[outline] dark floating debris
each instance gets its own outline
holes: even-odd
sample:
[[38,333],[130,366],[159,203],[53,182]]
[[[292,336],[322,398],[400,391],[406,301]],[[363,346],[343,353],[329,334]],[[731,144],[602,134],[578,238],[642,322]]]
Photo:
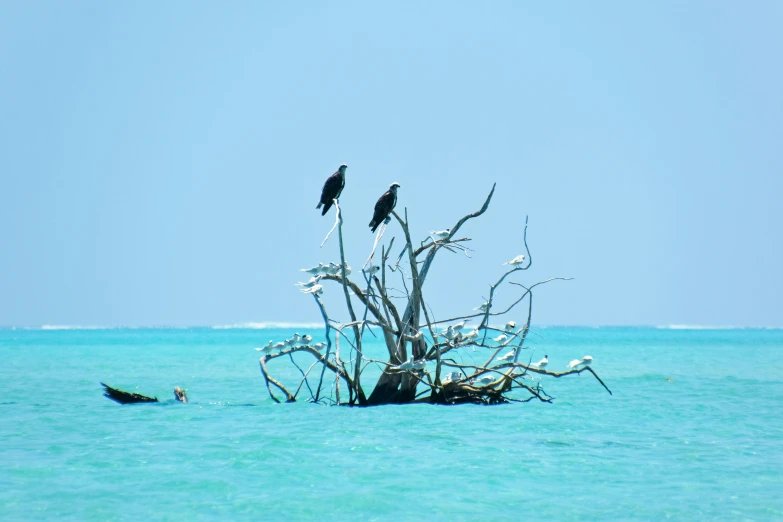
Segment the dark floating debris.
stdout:
[[135,393],[131,393],[111,387],[102,382],[100,383],[104,388],[104,396],[118,403],[123,404],[158,402],[158,399],[154,397],[149,397]]
[[[123,404],[142,403],[159,402],[156,397],[150,397],[135,393],[130,393],[110,386],[102,382],[100,383],[104,388],[104,396],[118,403]],[[188,402],[187,394],[185,389],[178,387],[174,387],[174,394],[175,400],[184,403]]]

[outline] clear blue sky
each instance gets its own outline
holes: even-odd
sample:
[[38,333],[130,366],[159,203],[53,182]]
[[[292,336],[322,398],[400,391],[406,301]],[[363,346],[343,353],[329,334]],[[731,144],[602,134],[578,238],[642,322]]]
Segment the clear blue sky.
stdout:
[[[299,268],[338,259],[336,241],[318,249],[333,220],[314,210],[324,180],[342,161],[349,165],[344,197],[349,264],[360,266],[374,240],[367,227],[376,198],[395,180],[401,184],[398,209],[407,206],[416,237],[452,225],[460,215],[478,208],[494,181],[499,189],[489,213],[463,230],[474,238],[475,257],[441,255],[424,290],[439,317],[476,307],[506,260],[521,252],[521,229],[527,214],[534,267],[517,281],[531,282],[553,276],[573,276],[575,281],[553,283],[536,294],[536,324],[682,324],[783,326],[782,233],[783,151],[783,4],[779,2],[309,2],[4,2],[0,11],[0,325],[207,325],[256,321],[319,321],[312,299],[295,291]],[[338,314],[335,287],[328,296],[333,315]],[[386,237],[403,239],[395,224]]]

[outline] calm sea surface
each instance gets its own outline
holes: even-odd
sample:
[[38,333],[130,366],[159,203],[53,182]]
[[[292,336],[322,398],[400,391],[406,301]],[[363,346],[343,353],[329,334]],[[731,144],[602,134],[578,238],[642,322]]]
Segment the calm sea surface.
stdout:
[[[536,520],[783,520],[783,330],[692,330],[637,328],[540,328],[529,339],[534,360],[548,353],[552,369],[563,369],[569,360],[592,354],[594,368],[615,394],[611,396],[588,374],[543,382],[555,404],[530,403],[491,407],[393,406],[364,409],[273,403],[267,396],[254,347],[292,335],[294,330],[198,329],[0,330],[0,520],[316,519],[321,520],[531,519]],[[103,398],[99,382],[160,398],[162,403],[122,406]],[[272,373],[296,388],[298,369],[280,358],[269,365]],[[190,404],[174,403],[172,389],[176,385],[188,388]],[[370,339],[369,353],[381,354],[381,345]],[[298,330],[322,340],[321,329]],[[296,359],[306,372],[308,357]]]

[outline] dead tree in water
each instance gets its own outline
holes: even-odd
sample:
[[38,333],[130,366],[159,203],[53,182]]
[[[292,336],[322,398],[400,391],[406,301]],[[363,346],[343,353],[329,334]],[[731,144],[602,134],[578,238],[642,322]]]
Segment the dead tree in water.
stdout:
[[[401,216],[392,211],[404,234],[405,246],[393,264],[389,259],[394,240],[381,247],[380,266],[374,266],[373,261],[390,219],[380,226],[370,255],[361,272],[361,286],[350,277],[350,270],[345,260],[342,229],[343,221],[339,204],[335,199],[336,221],[323,243],[337,227],[341,264],[320,265],[309,270],[313,277],[309,282],[301,284],[313,297],[320,310],[325,326],[325,343],[313,344],[296,339],[263,348],[260,366],[270,397],[280,403],[272,387],[283,393],[286,402],[293,402],[306,385],[312,402],[324,402],[327,389],[336,389],[336,404],[366,406],[423,402],[439,404],[527,402],[534,399],[550,403],[553,398],[544,391],[540,381],[546,377],[556,378],[586,372],[590,372],[607,391],[612,393],[589,365],[591,358],[573,361],[566,372],[553,372],[546,369],[547,361],[532,362],[521,357],[531,325],[533,290],[544,283],[568,278],[553,278],[530,285],[509,281],[520,292],[512,304],[502,309],[495,307],[496,292],[510,275],[521,273],[530,268],[532,262],[527,242],[527,219],[523,231],[524,254],[509,262],[510,268],[491,286],[487,301],[471,313],[447,319],[433,318],[424,298],[423,286],[435,257],[442,250],[467,253],[469,237],[457,237],[457,233],[466,222],[482,215],[489,207],[495,188],[494,184],[481,209],[460,218],[452,228],[429,236],[415,248],[410,235],[407,208]],[[309,353],[315,359],[306,372],[297,366],[302,378],[294,394],[270,375],[266,364],[278,358],[287,358],[296,366],[292,353]],[[323,282],[332,282],[342,288],[350,321],[342,324],[331,319],[321,298]],[[382,333],[388,357],[385,361],[371,359],[362,352],[364,331],[374,327]],[[500,328],[491,326],[490,321],[506,315],[522,302],[527,302],[527,317],[523,326],[517,329],[513,321]],[[391,294],[392,288],[386,284],[395,273],[399,275],[405,288],[405,308],[401,314]],[[363,371],[372,363],[383,371],[367,396],[362,378]],[[464,353],[478,349],[487,351],[486,363],[466,365]],[[348,363],[340,357],[339,338],[351,348]],[[313,369],[320,366],[318,387],[311,387],[308,378]],[[353,294],[364,307],[360,318],[356,315],[351,298]],[[349,400],[340,402],[339,382],[344,381]],[[479,322],[477,327],[466,332],[466,321]],[[334,376],[334,387],[325,380],[327,373]],[[332,337],[336,340],[333,351]]]
[[149,397],[136,393],[128,392],[112,387],[101,382],[104,389],[104,396],[118,403],[122,404],[145,403],[158,402],[157,397]]

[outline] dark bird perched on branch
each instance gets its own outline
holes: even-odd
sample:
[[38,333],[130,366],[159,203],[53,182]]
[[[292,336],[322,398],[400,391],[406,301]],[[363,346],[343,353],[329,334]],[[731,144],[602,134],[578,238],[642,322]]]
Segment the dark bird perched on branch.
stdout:
[[397,199],[397,189],[401,186],[395,182],[391,184],[390,189],[379,198],[375,205],[373,218],[369,224],[372,232],[375,232],[378,227],[383,221],[387,219],[389,215],[396,205]]
[[348,166],[344,164],[339,167],[337,171],[328,178],[324,184],[319,204],[317,205],[316,209],[323,207],[322,216],[326,214],[333,204],[333,200],[339,198],[340,195],[345,185],[345,172]]

